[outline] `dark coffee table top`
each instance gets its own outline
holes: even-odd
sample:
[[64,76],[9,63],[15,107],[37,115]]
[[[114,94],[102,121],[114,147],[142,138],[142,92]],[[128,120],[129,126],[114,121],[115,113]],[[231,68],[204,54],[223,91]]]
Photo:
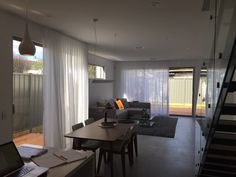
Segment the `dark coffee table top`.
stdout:
[[138,125],[142,127],[151,127],[156,123],[153,121],[146,120],[144,121],[140,121]]

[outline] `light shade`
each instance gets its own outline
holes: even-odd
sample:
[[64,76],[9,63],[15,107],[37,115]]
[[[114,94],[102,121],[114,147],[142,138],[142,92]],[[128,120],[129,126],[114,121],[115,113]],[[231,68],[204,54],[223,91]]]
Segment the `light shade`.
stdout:
[[19,53],[22,55],[26,55],[33,56],[35,54],[36,50],[35,46],[32,41],[29,35],[28,28],[28,23],[26,23],[26,25],[24,37],[21,43],[20,44],[18,50],[19,48]]

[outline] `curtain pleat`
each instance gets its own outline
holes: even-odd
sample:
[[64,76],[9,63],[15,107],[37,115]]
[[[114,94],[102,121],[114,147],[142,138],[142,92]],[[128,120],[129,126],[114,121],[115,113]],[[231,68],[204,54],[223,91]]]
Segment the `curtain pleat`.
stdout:
[[44,37],[44,87],[44,120],[43,125],[44,129],[45,145],[47,146],[64,148],[70,146],[70,141],[64,138],[65,134],[71,131],[71,127],[72,125],[83,121],[88,118],[88,85],[87,62],[87,47],[82,43],[53,31],[47,30]]
[[169,74],[168,69],[130,69],[123,68],[121,74],[121,91],[122,95],[121,96],[126,98],[130,101],[139,101],[150,102],[151,104],[151,114],[154,115],[167,115],[169,114],[168,103],[169,100],[168,95],[168,84]]

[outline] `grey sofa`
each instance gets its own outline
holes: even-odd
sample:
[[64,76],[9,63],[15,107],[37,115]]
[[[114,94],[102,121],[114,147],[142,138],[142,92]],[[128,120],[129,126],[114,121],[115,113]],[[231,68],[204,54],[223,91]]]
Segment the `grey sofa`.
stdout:
[[90,108],[89,111],[89,117],[91,117],[97,120],[104,117],[105,111],[107,111],[107,114],[108,118],[128,119],[132,119],[134,117],[144,117],[144,115],[147,119],[150,115],[151,107],[150,103],[146,102],[132,101],[134,102],[128,102],[123,99],[121,99],[123,104],[126,107],[123,109],[117,109],[111,102],[115,100],[111,100],[109,101],[110,105],[110,109],[108,109],[104,106],[105,107],[99,106]]

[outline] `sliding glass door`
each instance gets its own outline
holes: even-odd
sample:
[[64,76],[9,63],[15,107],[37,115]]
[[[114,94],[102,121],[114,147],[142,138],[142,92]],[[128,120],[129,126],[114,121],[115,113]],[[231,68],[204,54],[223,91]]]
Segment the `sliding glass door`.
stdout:
[[206,67],[202,67],[200,75],[199,85],[198,96],[197,103],[196,116],[199,117],[205,117],[206,113],[206,97],[207,81],[207,69]]
[[192,108],[193,88],[193,68],[170,68],[169,71],[169,114],[172,115],[191,116],[192,116]]
[[36,44],[36,52],[35,56],[21,56],[18,51],[18,47],[21,41],[13,39],[13,104],[14,108],[13,121],[13,135],[15,144],[18,146],[22,144],[30,144],[43,145],[43,130],[42,126],[43,120],[43,47]]

